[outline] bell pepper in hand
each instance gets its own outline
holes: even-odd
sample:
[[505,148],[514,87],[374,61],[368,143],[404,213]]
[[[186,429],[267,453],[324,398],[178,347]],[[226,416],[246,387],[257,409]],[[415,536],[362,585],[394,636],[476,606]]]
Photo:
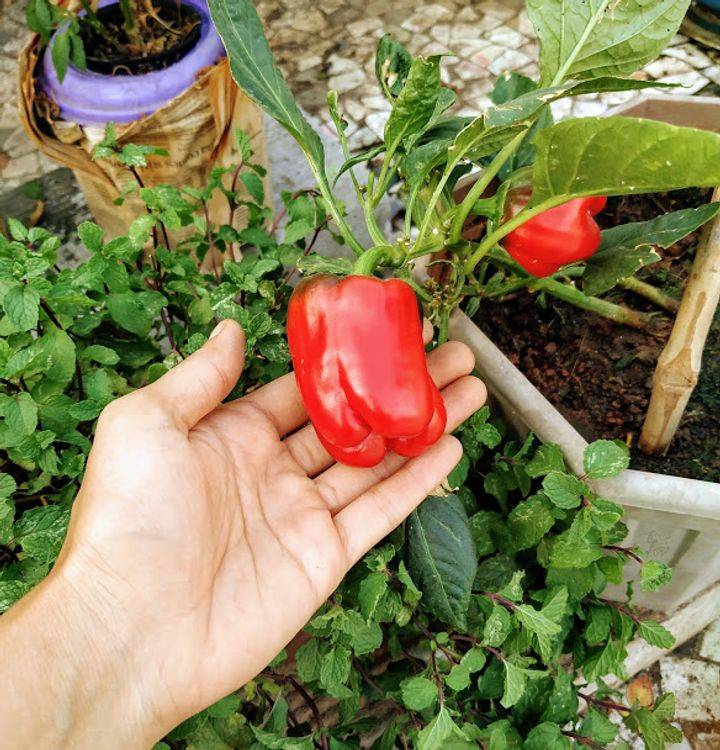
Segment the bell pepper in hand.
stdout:
[[[601,240],[600,229],[593,217],[604,208],[607,199],[602,196],[574,199],[543,212],[529,220],[508,234],[504,240],[504,247],[514,260],[533,276],[544,277],[554,274],[561,266],[587,259],[598,249]],[[517,214],[527,201],[528,195],[523,202],[513,203],[512,215]]]
[[349,465],[368,467],[380,462],[389,449],[405,457],[418,455],[440,438],[446,426],[446,414],[442,396],[428,373],[422,336],[422,324],[414,292],[408,284],[398,278],[384,281],[368,276],[337,277],[329,275],[316,275],[301,282],[293,292],[288,311],[287,333],[297,383],[307,411],[322,444],[336,461]]

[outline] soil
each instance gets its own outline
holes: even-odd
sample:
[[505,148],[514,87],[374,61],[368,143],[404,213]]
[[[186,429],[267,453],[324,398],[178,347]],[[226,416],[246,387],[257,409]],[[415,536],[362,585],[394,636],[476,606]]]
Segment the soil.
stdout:
[[134,31],[130,34],[125,27],[119,4],[107,5],[96,13],[102,27],[96,27],[86,22],[82,26],[81,34],[86,52],[88,69],[100,73],[114,75],[136,75],[163,69],[183,58],[197,42],[200,36],[201,18],[196,9],[172,0],[137,0]]
[[[512,361],[588,441],[601,438],[621,439],[631,447],[631,467],[650,471],[712,481],[720,481],[720,316],[717,313],[705,347],[702,374],[666,457],[647,456],[636,448],[650,396],[653,371],[672,327],[672,317],[665,314],[654,332],[638,331],[551,298],[523,291],[500,302],[483,301],[475,319]],[[662,194],[612,198],[597,219],[603,229],[621,223],[647,220],[668,211],[700,205],[710,200],[710,190],[688,190]],[[699,237],[699,231],[661,253],[662,259],[640,273],[640,277],[678,299],[684,288]],[[657,308],[631,292],[623,290],[610,293],[605,297],[638,310],[658,312]]]

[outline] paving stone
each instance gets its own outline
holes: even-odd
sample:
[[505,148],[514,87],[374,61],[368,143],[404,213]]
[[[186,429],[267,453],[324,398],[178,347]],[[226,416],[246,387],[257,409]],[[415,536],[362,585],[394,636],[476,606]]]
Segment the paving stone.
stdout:
[[708,84],[708,80],[701,74],[694,70],[682,74],[665,76],[656,80],[664,83],[673,84],[678,84],[677,88],[668,90],[667,94],[686,95],[691,95],[697,93]]
[[695,747],[693,750],[718,750],[720,747],[720,734],[714,733],[699,733],[696,738]]
[[326,27],[327,23],[325,16],[318,9],[308,8],[301,11],[296,11],[292,13],[291,20],[291,25],[293,29],[300,31],[317,32]]
[[668,48],[665,53],[666,56],[673,57],[684,61],[689,64],[692,68],[697,69],[709,66],[712,62],[708,56],[696,46],[690,43],[686,43]]
[[660,58],[645,66],[644,70],[654,79],[659,79],[667,76],[684,74],[693,70],[691,65],[687,61],[674,57],[663,55]]
[[673,692],[676,698],[676,718],[680,721],[720,721],[720,665],[712,664],[698,660],[675,657],[667,657],[660,660],[661,683],[663,692]]
[[526,38],[520,33],[507,26],[500,26],[489,33],[487,37],[490,42],[510,48],[520,48],[526,42]]
[[9,181],[13,181],[16,185],[19,180],[23,181],[33,179],[41,174],[38,156],[38,154],[34,151],[25,155],[15,158],[10,159],[2,172],[2,179]]
[[341,93],[350,91],[357,87],[365,78],[365,74],[363,70],[358,67],[354,70],[348,71],[339,75],[329,78],[327,84],[329,89],[334,89]]
[[713,622],[703,635],[699,651],[699,657],[720,663],[720,619]]

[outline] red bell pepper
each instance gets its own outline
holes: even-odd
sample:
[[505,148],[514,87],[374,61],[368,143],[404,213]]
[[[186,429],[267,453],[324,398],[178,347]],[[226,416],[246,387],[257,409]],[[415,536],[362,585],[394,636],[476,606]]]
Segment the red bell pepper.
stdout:
[[403,456],[417,456],[441,437],[447,424],[442,396],[428,373],[422,336],[422,323],[415,294],[408,284],[398,278],[384,281],[368,276],[350,276],[343,278],[327,275],[316,275],[300,282],[289,302],[287,332],[297,383],[307,411],[322,444],[337,461],[350,465],[368,467],[379,463],[389,449]]
[[[533,276],[542,277],[553,275],[561,266],[590,258],[598,248],[601,240],[600,228],[592,217],[604,208],[607,199],[602,196],[574,199],[539,214],[509,233],[504,240],[504,247],[514,260]],[[527,194],[524,201],[513,203],[512,213],[516,214],[527,202]]]

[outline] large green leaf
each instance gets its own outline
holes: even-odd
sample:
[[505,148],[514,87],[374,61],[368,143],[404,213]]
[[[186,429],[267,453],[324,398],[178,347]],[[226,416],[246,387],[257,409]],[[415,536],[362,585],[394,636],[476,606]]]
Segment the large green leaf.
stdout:
[[292,134],[308,157],[318,166],[324,165],[324,151],[320,138],[301,113],[287,84],[275,62],[252,0],[209,0],[208,4],[214,24],[227,50],[233,76],[238,85],[257,103]]
[[666,214],[645,222],[636,222],[617,226],[603,231],[600,248],[588,261],[584,276],[584,291],[591,295],[601,294],[616,285],[619,281],[632,275],[643,266],[656,261],[661,257],[652,247],[657,246],[665,248],[669,247],[700,227],[720,212],[720,201],[695,208],[684,209]]
[[454,494],[447,497],[429,496],[417,510],[412,513],[408,521],[408,564],[411,575],[423,591],[423,601],[439,618],[457,628],[462,629],[466,628],[466,616],[477,565],[474,544],[465,510],[460,500]]
[[527,4],[529,16],[541,43],[542,83],[557,83],[569,77],[596,77],[606,75],[628,75],[657,56],[677,30],[689,5],[689,0],[625,0],[618,2],[611,0],[528,0]]
[[533,178],[533,192],[530,207],[549,201],[555,204],[583,195],[620,195],[663,191],[691,187],[710,187],[720,184],[720,134],[692,128],[680,127],[656,121],[623,117],[573,119],[558,123],[540,132],[535,139],[536,155]]
[[401,143],[408,138],[422,131],[429,122],[435,110],[441,89],[439,65],[440,56],[433,56],[427,59],[420,57],[413,60],[406,82],[394,105],[384,131],[384,139],[388,155],[392,155]]

